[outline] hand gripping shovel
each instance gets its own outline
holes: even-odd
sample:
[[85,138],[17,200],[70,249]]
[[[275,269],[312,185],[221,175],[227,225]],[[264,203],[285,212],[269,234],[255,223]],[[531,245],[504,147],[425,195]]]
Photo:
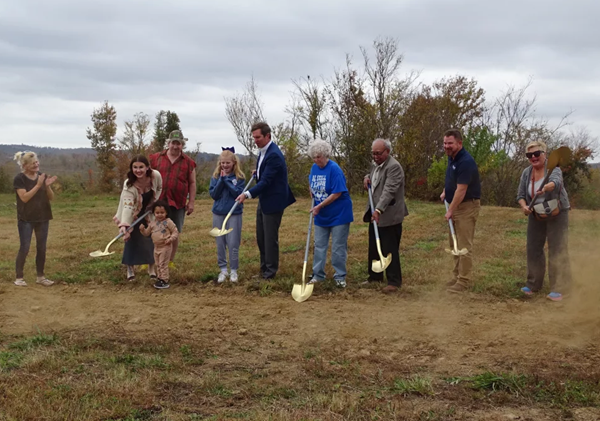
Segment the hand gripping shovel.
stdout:
[[[229,212],[224,220],[221,228],[215,227],[209,231],[209,234],[214,237],[217,237],[225,235],[231,232],[232,228],[226,230],[226,225],[228,220],[239,203],[240,202],[236,201]],[[254,179],[254,174],[246,185],[242,193],[243,194],[245,193]]]
[[[298,302],[302,302],[308,299],[311,295],[313,291],[314,285],[312,284],[306,285],[306,271],[308,258],[308,254],[310,245],[310,239],[312,230],[313,214],[311,211],[310,213],[308,231],[305,252],[303,268],[302,277],[302,284],[294,284],[291,294],[294,300]],[[313,203],[314,206],[314,200]]]
[[[381,248],[380,241],[377,224],[375,221],[372,221],[373,224],[376,241],[377,250],[380,258],[380,260],[372,260],[372,268],[373,272],[380,273],[384,271],[388,267],[391,262],[392,258],[391,253],[388,253],[387,257],[384,257]],[[373,214],[375,211],[375,207],[373,202],[371,187],[370,183],[368,189],[371,213]]]
[[[112,254],[115,252],[108,252],[110,246],[124,235],[126,233],[121,233],[114,238],[114,239],[109,242],[104,251],[100,250],[95,251],[88,254],[92,257],[96,257],[107,256]],[[148,211],[141,216],[133,222],[126,232],[130,232],[134,227],[148,215],[152,212]]]
[[[468,254],[468,250],[465,248],[458,250],[457,242],[457,238],[455,232],[453,223],[452,218],[449,218],[448,222],[449,222],[450,229],[453,241],[453,244],[454,248],[452,249],[446,249],[445,251],[452,254],[456,256],[460,256]],[[448,202],[444,201],[447,212],[449,208]]]
[[[554,169],[558,166],[564,166],[569,164],[572,159],[572,154],[571,150],[567,146],[563,146],[551,152],[546,162],[546,175],[542,183],[542,187],[547,184],[550,176]],[[534,196],[529,206],[529,210],[532,211],[536,200],[541,193],[539,190]]]

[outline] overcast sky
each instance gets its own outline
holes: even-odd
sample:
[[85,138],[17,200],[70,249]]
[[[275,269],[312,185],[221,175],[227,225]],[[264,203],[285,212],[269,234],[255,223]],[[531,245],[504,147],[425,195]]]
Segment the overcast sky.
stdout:
[[93,2],[69,0],[0,0],[0,143],[63,147],[90,147],[85,134],[92,110],[107,99],[117,109],[119,126],[139,111],[153,116],[161,109],[178,112],[185,136],[194,144],[201,141],[204,152],[219,152],[221,146],[235,145],[237,151],[241,149],[225,116],[225,97],[240,92],[253,73],[265,104],[266,119],[271,123],[282,121],[294,79],[306,76],[330,78],[334,68],[343,66],[346,52],[359,59],[359,46],[369,47],[377,36],[396,38],[405,59],[403,71],[421,70],[421,81],[430,82],[444,76],[463,75],[476,78],[490,100],[511,85],[521,86],[533,77],[530,95],[537,95],[537,113],[554,122],[571,110],[574,126],[586,126],[593,135],[600,138],[600,24],[600,2],[596,0],[503,0],[304,0],[300,1],[248,0],[210,2],[198,0],[106,0]]

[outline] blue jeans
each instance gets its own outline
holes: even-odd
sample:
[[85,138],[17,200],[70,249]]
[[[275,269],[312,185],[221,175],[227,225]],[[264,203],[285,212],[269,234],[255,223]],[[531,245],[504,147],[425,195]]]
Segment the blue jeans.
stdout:
[[[239,249],[241,241],[242,225],[242,214],[233,214],[229,219],[226,225],[226,229],[233,229],[229,234],[222,236],[216,237],[218,264],[221,271],[227,271],[227,249],[229,252],[229,263],[231,270],[237,271],[239,267]],[[213,214],[213,226],[221,228],[226,215]]]
[[329,227],[321,227],[315,225],[313,271],[313,277],[320,281],[325,280],[325,266],[330,234],[332,239],[331,254],[331,262],[335,272],[334,279],[337,283],[344,281],[346,277],[347,245],[350,223],[346,224]]
[[24,276],[24,265],[30,248],[33,232],[35,232],[36,240],[36,262],[37,276],[40,277],[44,276],[44,271],[46,256],[46,248],[49,226],[49,221],[39,222],[28,222],[20,220],[18,222],[18,229],[20,240],[20,247],[16,261],[16,278],[21,280]]

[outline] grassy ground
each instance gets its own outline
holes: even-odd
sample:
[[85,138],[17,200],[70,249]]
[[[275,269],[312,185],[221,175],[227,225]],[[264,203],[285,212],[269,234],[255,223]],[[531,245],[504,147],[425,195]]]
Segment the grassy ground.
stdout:
[[[120,261],[121,244],[114,245],[112,257],[90,258],[88,252],[103,248],[117,232],[110,219],[118,206],[116,197],[59,197],[53,204],[46,275],[60,284],[52,288],[12,286],[18,241],[13,195],[0,196],[0,420],[387,420],[562,419],[595,420],[600,418],[599,319],[574,317],[569,306],[559,311],[540,307],[542,300],[525,301],[516,294],[525,276],[525,218],[515,209],[484,207],[480,213],[475,242],[475,283],[471,291],[458,299],[445,297],[441,286],[450,276],[451,257],[445,253],[448,235],[441,204],[410,202],[401,246],[404,286],[397,297],[381,297],[375,287],[359,285],[366,277],[367,224],[361,222],[366,197],[354,197],[355,222],[350,228],[347,290],[340,290],[330,281],[316,287],[313,298],[299,306],[290,299],[291,286],[301,278],[309,203],[303,199],[285,211],[280,234],[281,269],[275,282],[255,284],[250,277],[258,273],[258,253],[254,238],[256,201],[246,204],[241,251],[240,285],[214,285],[217,273],[215,240],[207,234],[212,227],[211,200],[198,199],[195,213],[186,220],[170,291],[154,291],[146,274],[140,274],[136,283],[127,283]],[[576,287],[596,275],[600,228],[598,212],[574,211],[571,215],[570,247]],[[27,261],[26,279],[34,283],[34,252]],[[559,338],[569,330],[569,342]]]
[[[95,259],[88,257],[88,252],[103,248],[117,232],[111,218],[117,206],[117,197],[91,197],[63,198],[53,202],[54,219],[51,224],[47,265],[47,275],[53,279],[71,284],[103,282],[124,283],[125,273],[119,258],[123,243],[118,243],[110,249],[115,252],[114,256]],[[483,207],[478,223],[475,242],[475,284],[472,291],[502,297],[513,297],[524,280],[525,264],[524,257],[526,220],[516,209]],[[431,288],[450,276],[451,258],[443,251],[447,246],[447,229],[441,204],[408,202],[410,215],[405,221],[401,246],[403,275],[406,290],[413,293]],[[195,214],[187,218],[177,262],[179,267],[172,277],[175,284],[205,283],[214,279],[218,272],[214,239],[207,234],[212,226],[211,200],[197,200]],[[301,274],[308,218],[306,210],[310,204],[305,200],[301,200],[285,211],[280,234],[281,267],[277,280],[259,291],[262,295],[280,291],[287,293]],[[355,291],[367,276],[366,250],[368,226],[362,222],[362,212],[366,205],[366,197],[354,197],[355,222],[351,226],[349,241],[348,272],[349,292]],[[0,195],[0,215],[2,242],[0,246],[0,281],[11,281],[14,275],[14,260],[18,242],[13,195]],[[254,236],[256,202],[252,201],[246,205],[240,254],[241,280],[247,280],[259,271],[258,254]],[[577,242],[585,242],[600,234],[600,222],[591,222],[596,216],[595,212],[578,212],[572,226],[577,235]],[[26,269],[27,278],[32,279],[35,274],[32,255]],[[331,282],[318,289],[333,293],[336,289]],[[245,286],[250,290],[255,287],[251,282]]]

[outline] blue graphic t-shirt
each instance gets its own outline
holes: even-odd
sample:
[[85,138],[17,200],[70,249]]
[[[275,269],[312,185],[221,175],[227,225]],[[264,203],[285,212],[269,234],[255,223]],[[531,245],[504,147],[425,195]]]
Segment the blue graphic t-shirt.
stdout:
[[329,227],[346,224],[353,221],[352,202],[346,186],[346,180],[342,170],[337,163],[329,160],[325,167],[321,169],[318,165],[314,164],[311,169],[309,177],[309,184],[315,200],[315,206],[319,204],[332,194],[341,193],[339,198],[327,206],[321,208],[319,213],[314,220],[315,225],[323,227]]

